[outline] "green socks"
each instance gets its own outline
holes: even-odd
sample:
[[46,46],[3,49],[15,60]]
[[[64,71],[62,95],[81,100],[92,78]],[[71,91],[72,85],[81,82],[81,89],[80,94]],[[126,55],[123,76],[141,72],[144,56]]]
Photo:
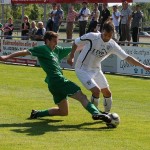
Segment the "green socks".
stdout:
[[38,110],[37,117],[39,117],[50,116],[49,113],[49,111],[47,110],[40,110],[39,112]]
[[89,102],[87,106],[86,105],[86,109],[90,114],[94,115],[92,114],[100,114],[99,110],[95,107],[95,105],[90,102]]
[[[99,110],[95,107],[95,105],[90,102],[89,102],[86,107],[86,109],[89,113],[93,115],[94,114],[100,114]],[[51,116],[49,114],[49,110],[38,110],[37,117]]]

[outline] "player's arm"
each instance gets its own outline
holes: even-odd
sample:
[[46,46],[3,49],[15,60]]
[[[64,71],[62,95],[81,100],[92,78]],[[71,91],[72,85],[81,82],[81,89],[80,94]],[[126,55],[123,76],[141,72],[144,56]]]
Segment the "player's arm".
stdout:
[[150,70],[150,66],[145,65],[140,62],[136,59],[131,56],[128,56],[125,60],[129,63],[134,65],[137,66],[144,68],[146,70]]
[[74,56],[77,49],[77,44],[76,46],[75,41],[72,46],[72,50],[67,60],[67,63],[71,65],[72,66],[74,62]]
[[23,51],[18,51],[11,54],[10,55],[0,56],[0,61],[6,61],[8,59],[21,56],[31,55],[29,51],[27,50],[21,50]]

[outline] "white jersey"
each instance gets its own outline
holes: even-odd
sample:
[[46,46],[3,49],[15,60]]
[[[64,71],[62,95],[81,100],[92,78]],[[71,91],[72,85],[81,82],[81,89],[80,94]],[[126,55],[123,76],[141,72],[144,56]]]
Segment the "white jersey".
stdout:
[[75,40],[75,44],[78,45],[84,45],[83,49],[79,55],[79,56],[76,63],[75,68],[85,68],[90,70],[97,69],[101,69],[101,62],[110,55],[113,54],[115,54],[122,59],[126,59],[128,56],[122,48],[112,39],[107,42],[104,42],[101,37],[101,33],[97,33],[91,32],[89,33],[84,35],[76,39]]

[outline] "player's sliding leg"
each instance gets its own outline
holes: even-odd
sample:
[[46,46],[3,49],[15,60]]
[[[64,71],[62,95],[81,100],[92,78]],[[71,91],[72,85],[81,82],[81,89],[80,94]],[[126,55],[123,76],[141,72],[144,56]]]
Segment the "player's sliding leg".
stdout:
[[106,114],[102,114],[96,107],[95,105],[88,101],[87,97],[85,96],[87,95],[85,95],[80,91],[78,92],[72,96],[71,97],[81,102],[82,106],[91,114],[93,119],[96,120],[102,120],[106,122],[106,123],[110,123],[111,122],[111,118]]
[[58,105],[58,107],[54,107],[47,110],[32,110],[30,118],[33,119],[35,119],[39,117],[52,116],[67,116],[68,114],[68,101],[65,99],[61,101]]
[[[81,102],[82,106],[91,114],[93,119],[96,120],[102,120],[106,122],[106,123],[110,123],[111,122],[111,118],[106,114],[102,114],[95,106],[95,105],[88,101],[87,97],[80,91],[78,91],[78,92],[71,96],[73,98]],[[58,107],[50,108],[52,109],[42,111],[32,110],[30,118],[33,119],[40,117],[49,116],[67,116],[68,114],[68,102],[65,98],[65,100],[62,100],[58,105]]]

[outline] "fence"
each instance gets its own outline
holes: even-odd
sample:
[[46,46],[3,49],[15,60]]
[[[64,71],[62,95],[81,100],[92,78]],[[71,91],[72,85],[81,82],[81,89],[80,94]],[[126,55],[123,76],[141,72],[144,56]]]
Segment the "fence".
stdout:
[[[103,72],[115,73],[132,75],[143,76],[150,76],[150,71],[146,71],[142,68],[135,66],[129,64],[123,60],[122,60],[115,55],[110,55],[109,57],[102,62],[102,68]],[[3,55],[7,55],[19,50],[28,49],[32,47],[44,44],[44,43],[45,42],[41,41],[21,40],[1,39],[1,43],[0,56]],[[135,44],[142,45],[140,44],[145,45],[144,47],[126,46],[122,46],[122,47],[126,52],[127,53],[132,56],[139,60],[141,62],[145,64],[150,66],[150,49],[145,46],[150,46],[150,43],[137,43]],[[40,65],[36,57],[30,56],[24,56],[26,57],[21,57],[10,59],[6,62],[11,63],[19,64],[30,65],[39,66]],[[64,58],[61,62],[61,67],[64,68],[70,69],[74,69],[74,65],[72,68],[71,66],[67,64],[67,58]],[[71,43],[66,43],[67,39],[60,39],[59,44],[57,45],[64,46],[70,46],[73,44]],[[75,62],[79,54],[77,51],[75,58]]]

